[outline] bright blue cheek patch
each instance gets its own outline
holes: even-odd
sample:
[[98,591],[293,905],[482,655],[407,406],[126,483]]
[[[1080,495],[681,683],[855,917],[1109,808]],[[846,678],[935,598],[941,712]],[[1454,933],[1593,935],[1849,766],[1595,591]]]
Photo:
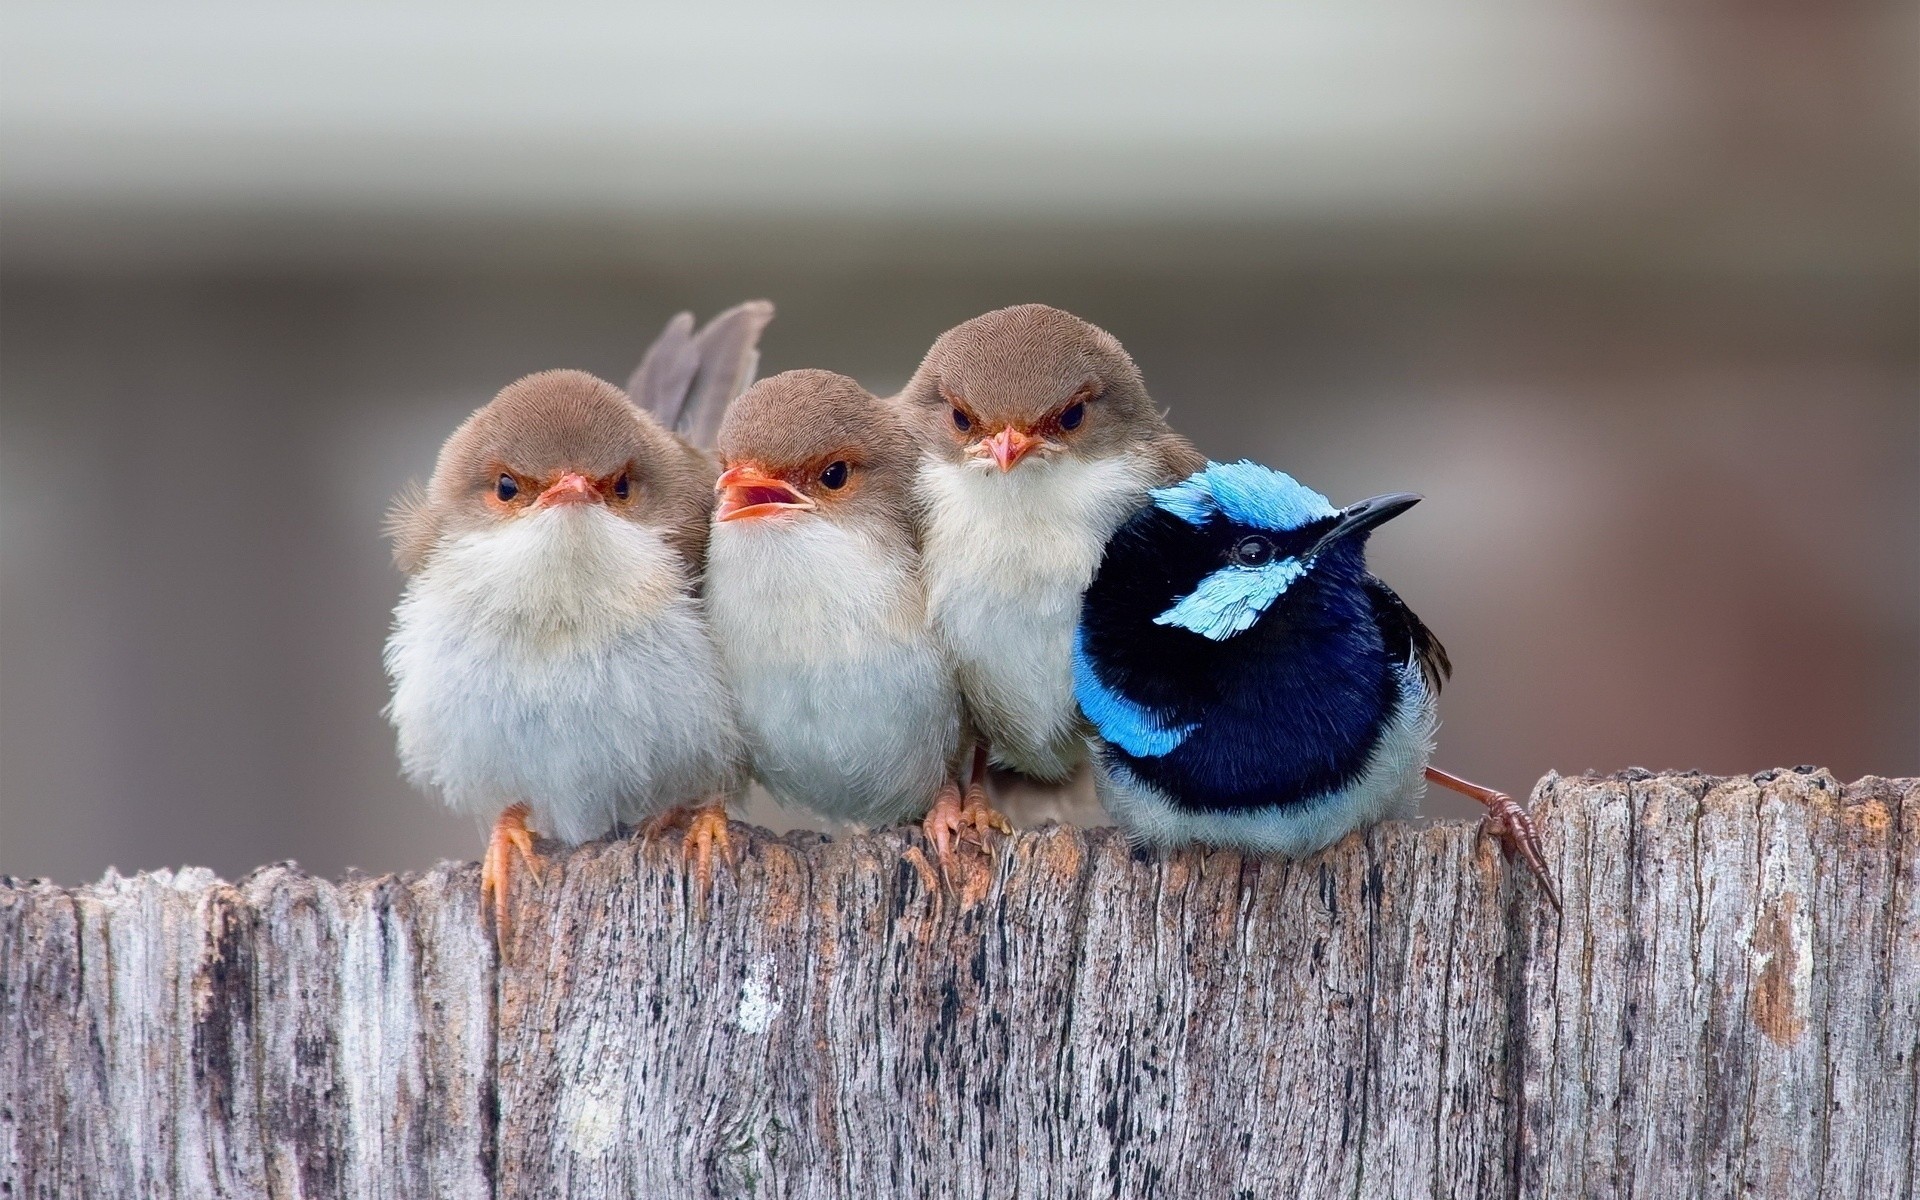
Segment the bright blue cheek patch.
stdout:
[[1114,691],[1099,680],[1085,649],[1083,632],[1076,631],[1073,661],[1075,695],[1084,713],[1095,726],[1104,740],[1136,758],[1156,758],[1170,753],[1185,741],[1197,726],[1169,726],[1150,711]]
[[1185,629],[1218,642],[1247,630],[1308,568],[1298,558],[1285,558],[1256,567],[1229,566],[1208,574],[1194,591],[1154,619],[1154,624]]

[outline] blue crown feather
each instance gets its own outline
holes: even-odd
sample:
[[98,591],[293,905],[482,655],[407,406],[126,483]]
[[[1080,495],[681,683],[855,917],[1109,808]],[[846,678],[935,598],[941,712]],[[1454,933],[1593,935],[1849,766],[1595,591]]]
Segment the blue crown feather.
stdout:
[[1323,495],[1297,482],[1290,475],[1247,460],[1226,464],[1213,462],[1176,484],[1150,491],[1155,506],[1195,526],[1204,525],[1216,514],[1236,523],[1275,532],[1289,532],[1317,520],[1337,515],[1338,510]]
[[1169,725],[1148,709],[1119,694],[1099,679],[1085,647],[1085,635],[1084,628],[1076,630],[1073,659],[1075,695],[1084,713],[1106,741],[1139,758],[1156,758],[1171,753],[1195,730],[1195,725]]

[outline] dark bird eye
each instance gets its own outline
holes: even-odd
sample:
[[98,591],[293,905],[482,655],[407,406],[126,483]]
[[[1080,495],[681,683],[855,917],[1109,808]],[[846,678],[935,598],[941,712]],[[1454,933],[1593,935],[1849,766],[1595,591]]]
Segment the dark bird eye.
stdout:
[[630,490],[629,476],[623,472],[613,484],[612,491],[615,497],[623,500],[628,498]]
[[1230,553],[1231,560],[1237,565],[1247,567],[1260,567],[1271,561],[1274,555],[1274,545],[1269,539],[1258,536],[1247,536],[1236,543]]
[[972,422],[965,412],[955,406],[951,411],[951,416],[956,429],[963,432],[970,430]]
[[837,490],[843,487],[847,482],[849,473],[849,465],[844,461],[835,461],[825,468],[819,477],[822,485],[831,490]]
[[1076,402],[1062,411],[1059,417],[1059,424],[1062,429],[1070,431],[1076,429],[1082,423],[1085,413],[1085,406],[1083,402]]
[[511,476],[503,473],[498,478],[496,485],[496,496],[503,501],[512,501],[518,493],[519,487]]

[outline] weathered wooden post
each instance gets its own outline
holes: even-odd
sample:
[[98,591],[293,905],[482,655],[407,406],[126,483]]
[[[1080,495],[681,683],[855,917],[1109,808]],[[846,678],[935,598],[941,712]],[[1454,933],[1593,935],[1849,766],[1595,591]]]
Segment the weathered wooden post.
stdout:
[[1138,855],[1110,830],[1023,833],[990,869],[945,888],[897,832],[837,841],[757,835],[739,871],[702,904],[666,846],[591,845],[556,863],[506,965],[497,965],[477,909],[473,868],[333,884],[273,866],[230,886],[203,872],[158,873],[71,889],[19,882],[0,889],[0,1197],[51,1196],[1524,1196],[1911,1196],[1920,1180],[1920,781],[1869,779],[1844,787],[1820,771],[1731,779],[1645,774],[1543,781],[1534,800],[1567,904],[1559,922],[1463,826],[1385,827],[1300,863],[1219,854]]

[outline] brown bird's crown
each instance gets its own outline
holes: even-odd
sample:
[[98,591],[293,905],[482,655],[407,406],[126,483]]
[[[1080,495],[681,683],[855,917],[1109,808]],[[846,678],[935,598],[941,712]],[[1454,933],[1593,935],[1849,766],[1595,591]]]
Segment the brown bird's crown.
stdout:
[[616,516],[659,529],[696,573],[700,567],[715,468],[705,456],[663,429],[614,385],[579,370],[553,370],[529,375],[509,385],[460,425],[444,444],[427,487],[399,498],[388,520],[397,562],[410,573],[422,568],[442,540],[511,521],[544,504],[599,503]]
[[989,312],[950,329],[935,342],[901,396],[920,417],[932,445],[944,448],[956,459],[979,454],[984,441],[1003,430],[1014,431],[1021,446],[1030,442],[1043,452],[1097,458],[1125,452],[1166,429],[1136,366],[1119,342],[1107,332],[1063,310],[1039,304],[1025,304]]

